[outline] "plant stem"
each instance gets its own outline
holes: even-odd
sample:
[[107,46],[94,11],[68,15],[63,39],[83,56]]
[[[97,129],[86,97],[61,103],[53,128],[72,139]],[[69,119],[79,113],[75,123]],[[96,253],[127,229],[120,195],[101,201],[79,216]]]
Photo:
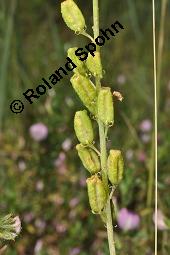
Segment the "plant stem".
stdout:
[[[99,119],[98,122],[99,129],[100,147],[101,158],[100,156],[101,163],[102,175],[102,180],[105,186],[107,192],[108,194],[108,186],[107,167],[107,156],[106,141],[105,128],[103,124]],[[114,240],[113,230],[112,217],[110,201],[109,193],[108,195],[108,199],[105,210],[106,210],[107,221],[106,226],[107,224],[107,230],[109,247],[110,255],[116,255]],[[94,24],[93,28],[94,34],[94,39],[99,36],[99,4],[98,0],[93,0],[93,20]],[[101,87],[101,82],[99,77],[96,77],[95,81],[96,85],[97,93],[98,93]],[[96,52],[97,50],[100,54],[100,47],[97,47],[96,45]]]
[[109,198],[107,204],[106,208],[107,222],[107,232],[109,245],[110,255],[116,255],[115,245],[114,241],[113,230],[112,218],[111,209],[110,200]]
[[94,38],[98,37],[99,35],[99,5],[98,0],[93,0],[93,26]]
[[89,145],[88,147],[95,151],[98,155],[100,158],[101,153],[100,155],[100,151],[98,151],[98,149],[93,145]]
[[80,34],[88,38],[94,43],[95,43],[94,39],[92,38],[94,37],[92,37],[87,33],[84,31]]
[[[157,68],[156,49],[156,34],[155,9],[155,0],[152,0],[153,18],[153,55],[154,73],[154,138],[155,140],[153,144],[154,144],[154,161],[155,179],[155,217],[157,220],[157,211],[158,207],[157,202],[157,181],[157,160]],[[156,255],[158,246],[157,242],[158,233],[157,226],[157,221],[155,221],[155,253]]]
[[[102,180],[106,188],[106,189],[108,193],[108,187],[107,168],[107,158],[106,141],[105,132],[103,124],[100,120],[98,120],[99,130],[100,143],[101,157],[100,156],[101,162],[102,176]],[[110,198],[108,195],[108,200],[106,205],[106,209],[107,224],[106,222],[107,227],[107,231],[109,247],[110,255],[116,255],[114,240],[113,229],[112,218],[110,202]]]

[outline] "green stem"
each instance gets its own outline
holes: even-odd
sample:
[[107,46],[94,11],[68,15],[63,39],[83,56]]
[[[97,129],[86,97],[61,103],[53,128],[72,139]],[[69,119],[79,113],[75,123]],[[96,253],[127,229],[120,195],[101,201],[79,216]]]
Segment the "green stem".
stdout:
[[[102,178],[102,180],[106,188],[106,189],[108,193],[108,187],[107,168],[107,158],[106,141],[105,132],[103,124],[100,120],[98,120],[99,130],[100,141],[101,159]],[[116,255],[114,240],[113,229],[112,217],[111,210],[110,202],[110,198],[108,195],[108,200],[106,205],[106,209],[107,224],[106,222],[107,227],[107,231],[109,247],[110,255]]]
[[96,42],[94,40],[93,37],[90,36],[87,32],[84,31],[80,34],[88,38],[94,43]]
[[114,241],[113,230],[112,218],[111,209],[110,200],[109,198],[107,204],[106,208],[107,222],[107,232],[109,244],[110,255],[116,255],[115,245]]
[[98,149],[93,145],[88,145],[88,147],[95,151],[100,158],[101,153],[100,155],[100,151],[98,151]]
[[[105,186],[107,193],[108,191],[108,186],[107,167],[107,156],[106,141],[105,128],[103,124],[99,119],[98,122],[99,130],[100,146],[101,157],[100,158],[101,162],[102,176],[102,180]],[[114,240],[113,228],[112,219],[111,207],[110,202],[110,198],[108,193],[108,200],[106,205],[106,209],[107,224],[106,222],[107,227],[107,231],[109,247],[110,255],[116,255]],[[99,36],[99,5],[98,0],[93,0],[93,20],[94,24],[93,28],[94,34],[94,39]],[[101,82],[99,77],[96,77],[95,81],[96,85],[97,93],[98,93],[101,87]],[[97,50],[100,54],[100,47],[97,47],[96,45],[96,52]]]
[[94,38],[97,38],[99,35],[99,5],[98,0],[93,0],[93,24],[94,24],[93,26]]

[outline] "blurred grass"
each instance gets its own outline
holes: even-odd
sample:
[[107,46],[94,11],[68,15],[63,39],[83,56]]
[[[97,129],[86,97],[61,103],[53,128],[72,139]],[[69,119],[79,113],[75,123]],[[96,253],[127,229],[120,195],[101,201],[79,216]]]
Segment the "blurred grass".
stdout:
[[0,15],[2,19],[1,21],[1,25],[2,27],[0,29],[3,36],[1,42],[1,50],[2,58],[0,68],[0,92],[1,90],[0,97],[0,130],[2,127],[2,121],[6,96],[7,79],[10,56],[11,42],[12,39],[14,18],[16,6],[16,0],[13,0],[11,3],[9,12],[7,17],[6,18],[5,11],[4,1],[1,2]]

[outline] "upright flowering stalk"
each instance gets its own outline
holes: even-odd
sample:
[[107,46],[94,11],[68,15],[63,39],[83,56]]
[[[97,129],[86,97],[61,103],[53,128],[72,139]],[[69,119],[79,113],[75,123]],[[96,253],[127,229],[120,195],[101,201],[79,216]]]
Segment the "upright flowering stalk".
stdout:
[[[101,216],[107,227],[108,238],[110,255],[116,255],[112,221],[111,204],[111,200],[113,193],[123,177],[123,171],[124,165],[121,151],[112,149],[108,155],[106,147],[106,141],[108,130],[114,123],[114,115],[113,94],[108,86],[102,87],[101,84],[101,80],[103,76],[103,71],[100,54],[100,47],[96,45],[96,51],[93,55],[89,54],[87,59],[78,58],[75,53],[78,47],[70,48],[68,51],[68,55],[77,66],[71,79],[71,83],[75,91],[86,108],[85,110],[76,111],[74,119],[74,129],[79,142],[76,148],[83,165],[91,175],[87,180],[87,186],[89,201],[92,212]],[[62,16],[67,26],[77,34],[87,36],[94,43],[95,39],[99,36],[99,15],[98,0],[93,0],[93,23],[94,38],[86,32],[86,27],[85,20],[82,13],[79,8],[73,0],[66,0],[61,3],[61,10]],[[92,121],[97,121],[99,129],[100,149],[95,148],[94,134]],[[95,83],[93,83],[91,77]]]

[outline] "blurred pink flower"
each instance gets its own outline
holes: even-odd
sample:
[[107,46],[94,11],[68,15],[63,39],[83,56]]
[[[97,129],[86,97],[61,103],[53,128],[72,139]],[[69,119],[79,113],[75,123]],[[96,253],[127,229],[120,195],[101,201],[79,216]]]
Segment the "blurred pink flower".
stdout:
[[37,124],[33,124],[29,129],[30,135],[35,141],[39,142],[47,138],[48,134],[48,130],[47,126],[46,126],[42,123],[35,123]]
[[134,151],[131,149],[130,149],[126,151],[126,159],[130,161],[131,160],[133,159]]
[[46,222],[42,219],[36,219],[35,221],[35,225],[37,228],[38,232],[42,233],[45,229],[46,227]]
[[[161,210],[158,209],[157,214],[157,226],[159,230],[166,230],[167,228],[166,224],[165,223],[165,217]],[[155,224],[155,222],[156,216],[154,212],[153,216],[153,220]]]
[[44,189],[44,182],[42,180],[38,180],[36,184],[36,191],[40,192],[41,191]]
[[147,143],[149,142],[151,138],[150,134],[142,134],[141,137],[142,142],[146,144]]
[[66,154],[64,152],[60,152],[58,158],[54,161],[54,165],[57,169],[58,173],[61,173],[59,174],[64,175],[67,171],[66,162],[65,164]]
[[146,155],[144,151],[139,151],[137,155],[138,160],[141,162],[145,162],[146,160]]
[[18,167],[21,172],[22,172],[26,169],[26,165],[25,161],[21,160],[18,162]]
[[81,187],[85,187],[86,185],[86,179],[83,175],[83,177],[81,177],[79,183]]
[[132,230],[138,228],[140,222],[140,218],[139,215],[133,212],[132,212],[125,208],[122,208],[118,213],[118,224],[121,229],[125,231],[130,230]]
[[76,255],[80,254],[81,250],[79,247],[77,247],[73,248],[70,252],[69,255]]
[[72,198],[69,203],[69,205],[72,209],[73,208],[79,203],[79,199],[76,197],[74,198]]
[[14,219],[14,223],[13,226],[16,233],[17,234],[19,234],[21,231],[21,221],[19,217],[20,216],[16,216]]
[[26,223],[30,223],[34,218],[34,214],[31,212],[27,212],[29,213],[25,213],[24,216],[24,222]]
[[38,240],[37,241],[34,248],[34,252],[35,254],[39,254],[41,252],[43,244],[43,241],[40,239]]
[[143,132],[147,132],[151,131],[152,127],[152,122],[148,119],[143,120],[140,124],[140,126],[139,126],[141,131]]
[[67,138],[67,140],[66,138],[62,144],[62,149],[65,151],[69,151],[71,149],[72,143],[71,139]]
[[66,232],[67,228],[66,224],[62,223],[57,223],[56,226],[56,231],[61,234],[65,232]]
[[66,158],[66,154],[64,152],[60,152],[57,159],[54,161],[54,166],[56,167],[60,167],[64,162]]

